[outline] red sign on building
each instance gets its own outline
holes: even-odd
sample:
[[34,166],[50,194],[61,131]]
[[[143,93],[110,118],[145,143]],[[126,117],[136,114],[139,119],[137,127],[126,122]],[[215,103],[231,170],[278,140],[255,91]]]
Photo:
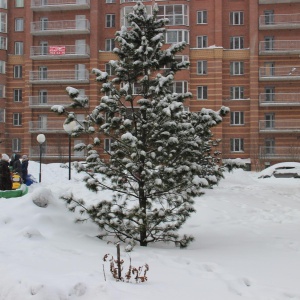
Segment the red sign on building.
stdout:
[[49,54],[54,55],[61,55],[65,54],[65,46],[49,46]]

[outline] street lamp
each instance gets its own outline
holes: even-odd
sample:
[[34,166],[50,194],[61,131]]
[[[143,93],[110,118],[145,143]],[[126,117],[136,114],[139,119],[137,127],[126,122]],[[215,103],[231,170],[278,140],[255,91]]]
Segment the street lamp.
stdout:
[[39,178],[39,182],[41,182],[41,170],[42,154],[42,145],[46,140],[46,138],[44,134],[40,134],[37,136],[37,140],[40,146],[40,165]]
[[71,121],[71,122],[67,124],[65,122],[63,125],[64,130],[68,133],[69,141],[69,181],[71,178],[71,138],[72,132],[77,124],[76,121]]

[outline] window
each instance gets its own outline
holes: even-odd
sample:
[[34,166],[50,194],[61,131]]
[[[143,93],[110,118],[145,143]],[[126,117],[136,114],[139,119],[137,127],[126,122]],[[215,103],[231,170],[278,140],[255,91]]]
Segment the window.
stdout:
[[21,152],[21,139],[19,138],[13,138],[12,141],[12,152]]
[[197,36],[197,48],[207,48],[208,46],[208,37],[206,36]]
[[265,128],[269,128],[270,129],[274,128],[275,124],[275,113],[266,113],[265,116]]
[[16,126],[21,126],[22,124],[22,117],[21,113],[13,113],[13,125]]
[[88,77],[86,73],[86,71],[85,64],[76,64],[75,67],[76,80],[84,80],[88,79]]
[[271,138],[267,139],[265,141],[265,154],[275,154],[275,139]]
[[[127,27],[130,27],[130,25],[127,20],[126,16],[133,11],[133,6],[128,6],[124,7],[121,11],[121,25],[123,25]],[[145,5],[147,13],[150,14],[152,14],[152,6],[148,5]],[[128,2],[134,2],[132,1],[125,1]]]
[[0,74],[5,74],[6,72],[6,62],[5,61],[1,61],[0,59]]
[[111,76],[112,75],[114,75],[115,69],[115,68],[108,63],[106,63],[105,66],[105,72],[109,73],[107,74]]
[[47,75],[48,68],[45,66],[40,66],[39,69],[39,80],[46,80],[48,76],[48,73]]
[[22,78],[22,66],[20,65],[15,65],[14,68],[14,78]]
[[40,41],[40,55],[47,55],[48,53],[48,42],[46,41]]
[[233,125],[244,125],[244,112],[231,112],[230,115],[230,124]]
[[47,30],[48,28],[48,18],[42,17],[40,20],[40,24],[41,28],[39,29],[43,30]]
[[106,39],[105,42],[105,51],[113,51],[113,50],[115,47],[115,40],[113,39]]
[[177,25],[188,25],[187,5],[180,4],[176,4],[174,5],[159,5],[158,8],[159,9],[158,14],[158,18],[161,19],[165,18],[169,19],[169,23],[166,25],[172,25],[170,26]]
[[[264,77],[274,76],[275,72],[275,63],[273,62],[265,62],[264,64],[263,73],[260,75],[266,76]],[[288,74],[286,75],[290,75],[292,74]]]
[[201,60],[202,61],[197,61],[197,74],[200,75],[207,75],[207,61]]
[[188,31],[186,30],[167,30],[166,35],[166,43],[171,44],[173,43],[186,42],[188,43],[189,38],[188,37]]
[[5,13],[0,13],[0,32],[7,33],[7,14]]
[[263,100],[268,101],[274,101],[275,99],[275,87],[271,86],[273,87],[265,87],[265,99]]
[[208,87],[206,86],[198,86],[197,89],[197,99],[200,100],[207,100],[208,98]]
[[0,123],[4,123],[5,121],[5,109],[0,109]]
[[201,11],[198,11],[197,14],[197,24],[205,24],[209,23],[207,21],[207,11],[205,10]]
[[108,28],[115,27],[115,14],[106,14],[106,27]]
[[111,144],[112,144],[114,140],[112,139],[106,138],[104,141],[104,149],[106,152],[110,152],[111,150]]
[[39,104],[46,104],[47,102],[48,94],[47,90],[40,90],[39,93]]
[[181,93],[186,93],[188,90],[188,82],[186,81],[176,81],[178,82],[173,82],[173,84],[171,88],[172,88],[172,92],[174,93],[183,94]]
[[230,62],[230,75],[243,75],[244,73],[244,62]]
[[5,96],[5,85],[0,85],[0,98],[4,98]]
[[141,84],[139,83],[134,83],[132,87],[133,91],[133,92],[134,95],[138,95],[143,93],[143,88]]
[[106,3],[116,3],[116,0],[106,0]]
[[22,89],[14,89],[13,92],[13,96],[14,102],[22,102]]
[[47,115],[39,115],[38,118],[38,127],[41,131],[42,128],[42,130],[46,130],[47,128]]
[[22,18],[16,18],[15,21],[15,31],[24,31],[24,19]]
[[0,0],[0,8],[7,9],[7,0]]
[[244,23],[244,12],[240,11],[236,12],[230,12],[230,25],[243,25]]
[[274,37],[272,36],[268,36],[264,37],[264,49],[265,51],[269,51],[274,49]]
[[244,99],[244,87],[242,86],[233,86],[235,87],[230,87],[230,99],[235,100]]
[[0,36],[0,49],[3,50],[7,50],[7,38],[2,36]]
[[23,52],[23,42],[15,42],[15,55],[21,55],[25,54]]
[[265,24],[267,25],[274,24],[274,11],[272,10],[266,10],[265,12],[264,10],[264,14]]
[[24,0],[15,0],[15,7],[24,7]]
[[239,36],[237,37],[230,37],[230,49],[243,49],[244,47],[244,38],[243,36]]
[[243,152],[244,150],[244,140],[241,138],[233,138],[229,140],[231,141],[230,142],[231,152]]

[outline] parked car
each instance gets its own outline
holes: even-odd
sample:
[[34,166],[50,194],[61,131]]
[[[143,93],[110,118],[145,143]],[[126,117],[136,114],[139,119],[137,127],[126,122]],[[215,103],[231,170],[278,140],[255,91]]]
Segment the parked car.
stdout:
[[260,172],[259,177],[260,178],[268,178],[274,176],[272,177],[281,178],[300,178],[300,163],[294,162],[284,162],[282,163],[278,163],[271,166]]

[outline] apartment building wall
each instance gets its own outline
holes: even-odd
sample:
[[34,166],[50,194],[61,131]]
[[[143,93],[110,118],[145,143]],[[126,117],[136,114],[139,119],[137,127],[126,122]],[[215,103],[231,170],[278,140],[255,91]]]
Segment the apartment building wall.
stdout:
[[[155,1],[143,1],[149,7],[155,3],[165,12],[170,9],[183,9],[186,13],[177,15],[178,19],[167,26],[166,47],[176,40],[167,33],[173,31],[188,33],[187,47],[181,54],[181,59],[189,59],[191,63],[189,70],[179,72],[175,79],[174,90],[178,91],[188,89],[194,96],[186,104],[191,111],[198,111],[204,107],[218,110],[222,105],[230,107],[231,115],[225,117],[222,124],[214,130],[215,138],[222,138],[221,150],[224,158],[242,158],[251,160],[252,169],[284,160],[299,160],[300,123],[297,119],[300,109],[299,85],[300,23],[300,0],[287,1],[269,0],[183,0]],[[73,86],[80,89],[89,99],[89,107],[94,107],[101,97],[100,88],[91,74],[92,68],[106,69],[108,60],[116,58],[112,51],[115,31],[120,29],[124,22],[124,14],[136,1],[119,0],[29,1],[7,1],[7,8],[0,6],[0,13],[7,14],[7,31],[1,30],[0,37],[8,37],[7,50],[0,46],[0,61],[5,61],[6,69],[0,76],[0,87],[5,85],[5,95],[0,93],[0,150],[9,154],[14,151],[29,154],[32,159],[39,159],[39,147],[36,138],[39,133],[45,134],[44,154],[47,161],[66,161],[68,145],[67,133],[63,129],[63,119],[50,111],[51,105],[69,103],[65,90],[67,86]],[[82,158],[83,153],[73,152],[72,157],[73,161]],[[82,137],[71,142],[76,143],[89,138]],[[22,18],[25,26],[20,31],[20,23]],[[77,112],[84,118],[86,110]],[[20,45],[19,41],[23,43],[23,51],[19,50]],[[45,27],[38,31],[39,26]],[[1,119],[1,113],[6,117]]]

